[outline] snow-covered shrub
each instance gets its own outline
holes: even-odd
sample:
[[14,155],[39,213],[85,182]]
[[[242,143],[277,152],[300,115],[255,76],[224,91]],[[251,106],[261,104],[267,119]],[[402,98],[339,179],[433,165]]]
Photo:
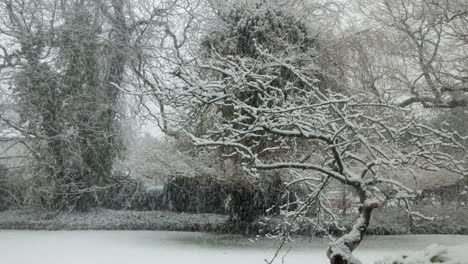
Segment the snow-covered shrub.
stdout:
[[132,174],[146,178],[158,184],[163,185],[169,179],[174,176],[187,176],[192,177],[196,175],[208,175],[213,176],[220,171],[218,168],[214,169],[214,164],[220,160],[216,157],[216,153],[210,153],[206,151],[202,151],[194,150],[193,146],[184,146],[184,139],[175,139],[167,138],[157,139],[147,134],[132,148],[131,153],[125,162],[118,168],[122,170],[126,169],[130,170]]
[[97,192],[101,206],[112,209],[122,210],[126,209],[141,210],[152,210],[162,208],[162,191],[154,188],[149,188],[142,179],[134,178],[130,177],[130,175],[119,172],[108,178],[109,182],[106,188]]
[[28,196],[30,188],[31,179],[27,179],[23,177],[21,171],[13,170],[8,170],[7,166],[0,165],[0,211],[9,209],[16,208],[29,204]]
[[164,187],[164,201],[165,205],[168,209],[180,212],[209,213],[225,213],[225,208],[224,203],[228,196],[225,184],[218,179],[204,175],[191,177],[183,176],[173,176]]
[[275,174],[257,181],[252,182],[235,179],[230,179],[218,178],[207,175],[201,175],[192,177],[182,176],[178,176],[172,177],[164,187],[164,200],[165,206],[169,209],[181,212],[210,213],[225,213],[229,214],[232,221],[237,222],[252,222],[261,216],[268,214],[270,215],[279,213],[279,205],[284,203],[286,187],[279,174]]
[[399,256],[386,257],[382,260],[376,261],[375,264],[427,264],[435,263],[458,264],[462,264],[459,262],[451,259],[448,255],[448,251],[445,247],[438,245],[431,245],[420,252],[416,252],[412,254]]
[[279,173],[269,173],[268,175],[264,175],[260,179],[252,181],[232,180],[228,183],[227,190],[229,194],[229,201],[227,205],[231,221],[236,222],[252,222],[265,215],[278,215],[280,212],[280,206],[287,202],[284,200],[288,198],[285,196],[286,187]]

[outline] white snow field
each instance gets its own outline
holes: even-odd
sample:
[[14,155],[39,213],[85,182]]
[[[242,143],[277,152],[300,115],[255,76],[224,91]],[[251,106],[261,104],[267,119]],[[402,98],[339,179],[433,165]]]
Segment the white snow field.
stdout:
[[[265,263],[264,259],[271,259],[275,251],[274,247],[277,241],[264,239],[256,241],[234,236],[224,236],[201,233],[146,231],[0,231],[0,246],[1,252],[0,263],[11,264],[147,264],[151,263],[176,264],[200,263],[207,264],[260,264]],[[413,235],[405,236],[367,237],[354,254],[365,263],[373,263],[387,255],[401,254],[421,250],[430,245],[435,243],[447,246],[449,250],[449,255],[454,255],[464,264],[468,258],[468,236],[440,235]],[[283,261],[288,264],[321,263],[328,263],[325,255],[326,241],[299,239]],[[275,263],[282,263],[282,255],[279,255]]]

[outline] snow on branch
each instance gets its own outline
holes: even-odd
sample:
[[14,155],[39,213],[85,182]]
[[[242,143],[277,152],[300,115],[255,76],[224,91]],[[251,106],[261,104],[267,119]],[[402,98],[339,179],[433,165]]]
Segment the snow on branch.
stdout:
[[[311,202],[317,204],[316,211],[320,216],[313,222],[323,230],[337,218],[323,193],[323,185],[317,184],[317,175],[349,186],[355,190],[360,204],[360,217],[349,234],[331,245],[329,251],[330,260],[338,256],[350,263],[360,263],[351,254],[361,241],[370,220],[371,212],[387,199],[416,197],[416,192],[397,179],[392,178],[390,171],[400,175],[415,168],[429,170],[446,169],[463,175],[467,173],[466,164],[467,151],[463,142],[464,138],[455,133],[439,130],[417,122],[408,112],[394,105],[382,103],[365,94],[353,94],[325,86],[320,82],[328,76],[316,67],[305,67],[303,63],[287,57],[277,56],[257,47],[258,57],[245,57],[222,54],[214,50],[203,58],[203,63],[184,64],[177,76],[186,84],[179,93],[190,100],[189,110],[196,109],[211,115],[211,125],[201,134],[187,132],[195,145],[227,147],[237,155],[228,155],[233,159],[237,159],[250,174],[258,175],[259,171],[288,169],[303,175],[298,171],[311,171],[313,180],[307,185],[306,177],[293,179],[294,184],[305,184],[312,195],[301,202],[296,200],[294,208],[287,206],[284,213],[289,230],[294,230],[295,222],[310,217]],[[308,63],[315,64],[313,56]],[[457,150],[457,155],[447,150]]]

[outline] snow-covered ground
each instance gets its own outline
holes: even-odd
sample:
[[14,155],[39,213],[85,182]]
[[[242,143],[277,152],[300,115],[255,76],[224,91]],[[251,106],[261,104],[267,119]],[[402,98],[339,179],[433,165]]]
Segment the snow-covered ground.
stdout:
[[0,212],[0,229],[37,230],[159,230],[182,231],[215,231],[223,228],[228,216],[224,215],[210,214],[202,214],[180,213],[168,211],[145,211],[123,210],[96,209],[88,212],[67,212],[53,213],[39,210],[29,209],[21,209],[19,210],[9,210]]
[[[162,263],[175,264],[181,263],[226,264],[236,264],[265,263],[263,259],[270,259],[273,255],[275,241],[269,240],[252,241],[245,238],[229,236],[222,236],[200,233],[145,231],[0,231],[0,246],[1,252],[0,263],[17,264],[130,264]],[[391,255],[420,250],[431,244],[436,243],[448,246],[450,255],[456,255],[461,260],[468,260],[468,236],[438,235],[411,236],[368,237],[356,252],[356,256],[366,263],[372,263],[385,255]],[[328,263],[325,254],[326,243],[318,240],[311,240],[300,239],[295,242],[296,246],[289,253],[284,263],[298,264],[309,263]],[[276,263],[281,263],[282,259],[280,255]]]

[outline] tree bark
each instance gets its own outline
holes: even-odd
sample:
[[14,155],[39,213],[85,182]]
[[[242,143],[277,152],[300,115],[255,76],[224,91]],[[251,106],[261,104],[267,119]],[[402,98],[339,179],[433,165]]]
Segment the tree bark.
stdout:
[[378,201],[366,198],[362,199],[361,197],[362,205],[359,210],[360,211],[359,218],[355,222],[350,232],[341,237],[336,241],[331,243],[327,251],[327,255],[330,260],[330,264],[361,264],[362,262],[358,259],[353,256],[352,253],[359,245],[363,238],[369,224],[371,216],[372,211],[380,205]]

